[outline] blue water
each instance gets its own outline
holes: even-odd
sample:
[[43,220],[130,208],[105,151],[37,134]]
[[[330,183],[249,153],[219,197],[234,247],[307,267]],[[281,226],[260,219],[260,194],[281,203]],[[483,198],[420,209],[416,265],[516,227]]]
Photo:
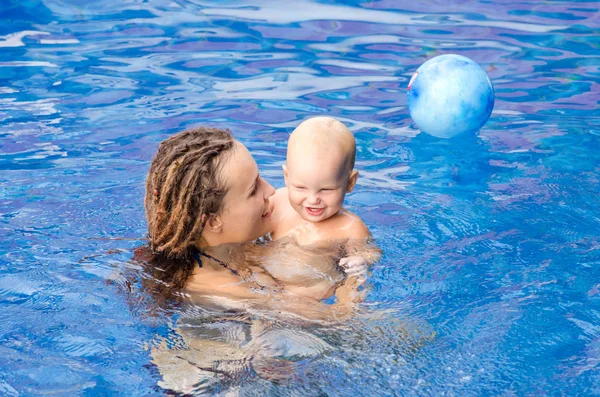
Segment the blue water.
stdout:
[[[0,4],[0,360],[0,395],[116,395],[139,396],[164,394],[149,348],[157,338],[172,338],[178,314],[167,309],[150,315],[123,292],[123,271],[133,267],[131,250],[144,243],[146,228],[142,202],[146,170],[159,142],[176,131],[201,123],[228,128],[251,149],[264,175],[276,188],[284,185],[281,170],[288,133],[305,117],[324,113],[344,121],[357,136],[359,183],[346,205],[367,222],[385,255],[369,277],[371,288],[364,308],[366,323],[317,332],[337,348],[300,362],[290,382],[269,382],[250,372],[215,391],[238,390],[243,395],[600,395],[600,1],[443,1],[405,2],[386,0],[365,2],[153,0],[149,1],[9,0]],[[496,101],[491,119],[476,136],[442,140],[418,132],[406,109],[406,88],[413,71],[428,58],[453,52],[474,59],[486,70],[495,87]],[[432,335],[413,350],[389,320],[395,317],[409,335]],[[373,313],[391,313],[388,319],[374,320]]]

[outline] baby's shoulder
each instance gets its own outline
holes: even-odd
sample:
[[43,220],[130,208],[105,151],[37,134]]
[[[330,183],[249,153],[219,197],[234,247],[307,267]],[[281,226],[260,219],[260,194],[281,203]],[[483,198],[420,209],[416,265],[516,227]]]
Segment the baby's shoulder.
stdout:
[[282,196],[287,196],[288,190],[288,188],[284,186],[285,187],[283,187],[276,189],[274,196],[275,197]]
[[287,187],[283,187],[276,190],[274,195],[271,197],[271,201],[276,204],[279,204],[283,202],[287,202],[288,200],[288,192]]
[[342,233],[337,234],[338,238],[357,239],[362,239],[369,238],[371,235],[368,228],[359,216],[342,208],[335,216],[332,220],[332,229]]
[[294,217],[295,213],[289,202],[287,188],[281,188],[276,190],[276,193],[270,198],[271,220],[271,237],[275,240],[280,238],[294,226]]
[[277,218],[282,216],[285,212],[286,213],[289,206],[288,194],[286,186],[285,188],[280,188],[276,190],[275,194],[270,198],[272,214]]

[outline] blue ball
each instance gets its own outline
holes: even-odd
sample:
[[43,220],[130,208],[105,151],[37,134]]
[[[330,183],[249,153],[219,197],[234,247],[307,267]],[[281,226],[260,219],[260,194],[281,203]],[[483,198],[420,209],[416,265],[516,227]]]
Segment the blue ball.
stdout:
[[440,138],[447,138],[466,133],[476,133],[487,121],[492,111],[495,98],[493,87],[485,71],[474,61],[466,57],[453,54],[447,54],[432,58],[420,66],[411,78],[408,88],[408,107],[412,118],[421,131]]

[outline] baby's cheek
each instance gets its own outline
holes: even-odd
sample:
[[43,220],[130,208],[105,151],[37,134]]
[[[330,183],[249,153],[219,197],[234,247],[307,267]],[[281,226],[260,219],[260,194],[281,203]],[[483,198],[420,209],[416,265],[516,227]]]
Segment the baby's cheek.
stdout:
[[300,204],[302,200],[296,195],[291,194],[289,197],[290,204],[291,203],[295,205],[299,205]]

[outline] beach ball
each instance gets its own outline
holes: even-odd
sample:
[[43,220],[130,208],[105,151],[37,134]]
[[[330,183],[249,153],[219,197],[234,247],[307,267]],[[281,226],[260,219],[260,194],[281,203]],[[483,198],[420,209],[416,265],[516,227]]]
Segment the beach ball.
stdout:
[[408,106],[410,115],[421,131],[440,138],[449,138],[462,134],[473,134],[480,130],[488,119],[492,111],[495,97],[493,87],[487,74],[477,63],[469,58],[454,54],[447,54],[432,58],[421,65],[413,75],[408,86]]

